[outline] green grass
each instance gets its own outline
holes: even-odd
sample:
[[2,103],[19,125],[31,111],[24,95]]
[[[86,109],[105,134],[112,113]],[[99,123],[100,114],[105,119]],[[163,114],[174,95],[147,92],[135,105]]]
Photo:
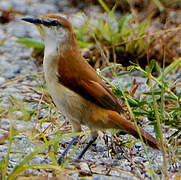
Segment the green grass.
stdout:
[[[146,117],[150,121],[150,125],[153,125],[155,130],[156,136],[161,145],[161,149],[163,156],[163,176],[165,179],[168,175],[167,168],[168,167],[166,154],[168,143],[163,137],[163,133],[162,126],[164,124],[173,128],[177,130],[177,135],[181,130],[181,105],[180,101],[181,91],[179,95],[177,95],[172,91],[173,87],[169,85],[166,80],[166,76],[176,69],[176,67],[181,67],[181,58],[179,58],[174,60],[171,64],[164,69],[162,71],[158,64],[158,63],[152,60],[149,66],[148,65],[144,71],[139,65],[135,64],[129,67],[128,66],[128,71],[120,75],[124,75],[123,76],[129,72],[138,71],[142,72],[147,79],[148,91],[141,94],[137,97],[132,97],[128,91],[123,91],[124,87],[116,87],[112,85],[112,83],[103,77],[103,79],[107,81],[107,83],[113,87],[113,91],[117,97],[122,97],[124,98],[129,111],[130,115],[134,121],[139,133],[139,128],[136,120],[140,117]],[[151,173],[155,180],[157,179],[147,152],[146,147],[144,147],[146,153],[150,164],[151,169]],[[157,77],[155,77],[151,74],[155,66],[159,69],[160,75]],[[170,108],[165,106],[165,99],[175,104],[175,106]],[[171,82],[174,84],[175,86],[175,82]],[[168,99],[167,97],[173,97]]]
[[[52,160],[53,164],[54,165],[44,164],[38,164],[28,165],[29,161],[38,154],[43,151],[50,146],[53,145],[57,144],[61,140],[65,138],[69,138],[75,136],[80,135],[80,133],[71,133],[62,136],[58,135],[58,136],[49,141],[48,141],[42,145],[29,155],[14,168],[10,175],[8,175],[7,179],[10,180],[14,180],[18,175],[22,174],[25,170],[35,168],[39,168],[50,169],[58,171],[60,173],[60,175],[64,168],[63,168],[57,164],[57,161]],[[66,167],[67,161],[66,164],[64,162],[63,167]],[[53,151],[52,153],[54,153]]]
[[[15,135],[14,133],[12,119],[9,112],[10,123],[9,136],[9,142],[8,151],[5,159],[3,159],[0,163],[0,172],[2,176],[2,180],[14,180],[19,176],[23,174],[24,172],[25,171],[29,169],[49,169],[53,170],[60,175],[61,175],[64,169],[67,165],[70,159],[66,160],[60,167],[57,163],[57,147],[60,141],[61,140],[67,138],[73,137],[78,135],[82,135],[84,133],[71,133],[63,135],[60,135],[60,131],[57,132],[51,140],[47,140],[45,136],[44,137],[45,142],[41,145],[31,153],[28,155],[22,160],[15,166],[10,174],[8,173],[8,169],[10,154],[12,150],[12,148],[11,146],[13,142],[13,139],[17,137]],[[30,160],[34,158],[37,155],[42,152],[46,149],[51,147],[52,146],[54,150],[52,151],[49,150],[49,156],[52,163],[53,164],[30,164]],[[76,148],[73,152],[74,155],[75,153]]]

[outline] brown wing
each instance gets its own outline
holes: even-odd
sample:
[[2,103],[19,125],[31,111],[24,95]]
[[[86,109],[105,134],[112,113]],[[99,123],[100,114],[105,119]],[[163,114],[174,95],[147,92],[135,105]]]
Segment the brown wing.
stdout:
[[109,91],[102,86],[97,82],[93,81],[89,81],[81,80],[80,84],[84,89],[85,91],[89,93],[90,96],[91,94],[91,97],[96,99],[100,104],[106,108],[117,111],[120,111],[118,102],[117,101],[114,97],[113,98]]
[[119,104],[117,99],[113,94],[102,80],[97,74],[95,70],[84,60],[80,54],[78,57],[78,55],[71,52],[65,52],[59,61],[58,78],[60,83],[69,88],[80,95],[94,103],[95,103],[102,107],[119,112],[121,112],[121,105]]

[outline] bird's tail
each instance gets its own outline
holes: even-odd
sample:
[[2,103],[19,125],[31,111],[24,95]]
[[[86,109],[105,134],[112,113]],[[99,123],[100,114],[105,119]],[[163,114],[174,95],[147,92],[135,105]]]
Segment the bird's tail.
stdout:
[[[130,121],[126,119],[125,118],[125,117],[117,113],[110,113],[109,115],[109,119],[117,125],[118,125],[120,129],[126,130],[129,134],[133,135],[135,138],[139,138],[139,136],[136,126]],[[155,149],[160,149],[160,143],[153,137],[148,133],[144,131],[144,130],[140,128],[140,132],[143,139],[144,143]]]

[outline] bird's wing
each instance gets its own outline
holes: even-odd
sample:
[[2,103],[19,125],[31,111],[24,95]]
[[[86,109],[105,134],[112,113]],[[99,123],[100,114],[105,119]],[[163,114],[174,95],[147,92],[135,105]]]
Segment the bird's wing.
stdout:
[[91,79],[89,79],[83,78],[83,79],[72,77],[74,76],[66,76],[66,72],[65,72],[58,76],[59,82],[65,86],[83,97],[88,100],[92,102],[97,104],[102,107],[119,112],[121,112],[122,108],[117,99],[112,93],[106,85],[102,82],[95,81]]
[[109,89],[106,86],[106,88],[99,83],[94,81],[90,81],[82,80],[80,82],[80,86],[82,86],[85,91],[93,98],[94,98],[104,107],[108,109],[115,110],[120,112],[120,109],[118,108],[121,108],[120,105],[115,97],[111,94]]
[[[58,76],[59,82],[68,88],[87,99],[92,102],[97,104],[102,107],[119,112],[121,112],[122,108],[117,99],[109,89],[103,81],[97,74],[95,70],[80,56],[77,55],[77,54],[65,52],[59,61],[58,72]],[[71,60],[74,59],[74,61]]]

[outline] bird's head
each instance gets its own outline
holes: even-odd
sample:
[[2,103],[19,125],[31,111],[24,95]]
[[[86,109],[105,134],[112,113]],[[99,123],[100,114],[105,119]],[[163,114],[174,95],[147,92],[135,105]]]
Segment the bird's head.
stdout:
[[68,45],[69,44],[74,43],[75,39],[74,37],[73,30],[71,23],[64,17],[60,15],[50,14],[46,15],[44,15],[37,18],[27,17],[21,19],[25,21],[34,24],[39,30],[42,38],[45,44],[45,48],[48,47],[52,47],[56,46],[55,48],[59,47],[62,48]]

